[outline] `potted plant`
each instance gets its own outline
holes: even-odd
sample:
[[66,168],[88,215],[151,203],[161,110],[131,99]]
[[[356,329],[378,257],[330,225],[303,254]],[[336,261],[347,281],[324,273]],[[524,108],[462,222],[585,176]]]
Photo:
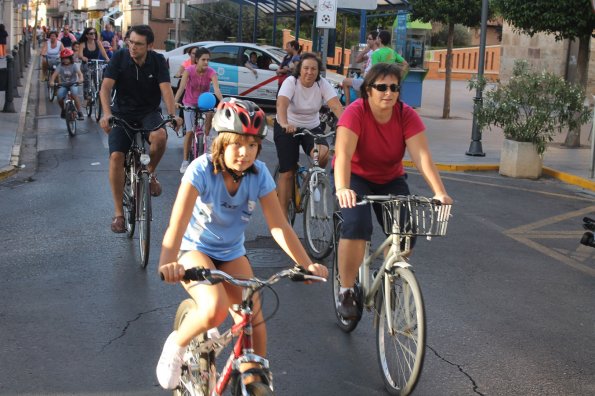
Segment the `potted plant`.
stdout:
[[[585,93],[579,86],[566,82],[560,77],[548,72],[536,72],[531,70],[526,60],[516,60],[512,75],[508,83],[498,83],[495,88],[485,93],[482,105],[477,105],[474,111],[479,129],[495,126],[502,129],[505,137],[500,158],[500,174],[513,177],[528,178],[537,178],[541,176],[543,155],[546,149],[547,143],[551,142],[556,134],[567,128],[571,129],[578,128],[589,120],[590,111],[585,105]],[[479,84],[485,87],[486,81],[476,80],[470,83],[469,88],[477,88]]]

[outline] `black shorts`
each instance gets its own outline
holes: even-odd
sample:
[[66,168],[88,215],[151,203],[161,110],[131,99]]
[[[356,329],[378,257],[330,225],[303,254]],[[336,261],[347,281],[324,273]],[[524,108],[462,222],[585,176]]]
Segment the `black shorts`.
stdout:
[[[343,218],[343,222],[341,230],[341,238],[353,240],[363,240],[370,241],[373,230],[372,220],[369,205],[359,205],[352,208],[341,208],[341,213]],[[384,184],[379,184],[373,183],[355,174],[351,174],[350,181],[350,189],[356,192],[357,196],[368,195],[386,195],[390,194],[397,195],[410,195],[409,189],[406,181],[407,175],[398,178]],[[382,207],[378,204],[373,204],[372,206],[379,224],[382,225]],[[414,243],[415,238],[412,238],[412,248]]]
[[[214,265],[217,269],[222,265],[227,263],[231,261],[227,261],[219,260],[207,255],[208,258],[212,261]],[[185,254],[191,251],[189,250],[180,250],[178,254],[178,260]],[[247,258],[247,256],[245,255],[243,256]]]
[[[293,134],[286,133],[275,119],[274,128],[274,140],[276,147],[280,173],[284,173],[296,169],[296,165],[299,160],[299,148],[300,146],[308,156],[314,147],[314,138],[311,136],[304,136],[294,137]],[[323,134],[322,127],[318,126],[310,130],[315,134]],[[328,147],[328,143],[325,139],[321,139],[320,143]]]
[[[113,152],[119,152],[126,153],[129,149],[132,143],[132,139],[133,135],[126,132],[123,127],[117,126],[110,131],[108,138],[110,156]],[[116,116],[123,119],[132,126],[136,123],[140,127],[149,129],[160,124],[164,120],[160,112],[156,110],[156,111],[140,116],[134,116],[119,114],[113,114]],[[150,142],[147,135],[147,141],[150,145]]]

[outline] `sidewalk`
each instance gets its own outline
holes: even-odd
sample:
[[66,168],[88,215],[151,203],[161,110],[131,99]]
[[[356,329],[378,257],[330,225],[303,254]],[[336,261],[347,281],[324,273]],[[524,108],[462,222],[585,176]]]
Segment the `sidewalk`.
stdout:
[[[423,85],[422,106],[417,109],[426,125],[428,137],[434,160],[439,168],[444,171],[468,171],[497,170],[503,136],[500,131],[484,131],[481,141],[481,147],[485,157],[469,156],[464,153],[469,150],[471,141],[473,98],[476,92],[467,90],[467,83],[463,81],[453,81],[451,89],[451,119],[445,120],[441,119],[444,96],[444,80],[426,80]],[[18,169],[21,144],[27,113],[27,101],[23,99],[28,97],[31,84],[38,84],[38,57],[33,56],[31,64],[24,70],[23,87],[19,87],[20,98],[15,98],[14,103],[17,113],[0,113],[0,124],[4,126],[0,131],[0,180],[15,174]],[[548,146],[544,158],[544,174],[562,181],[595,192],[595,179],[590,178],[590,148],[588,140],[590,129],[589,123],[583,127],[581,135],[581,147],[577,149],[567,149],[561,145],[565,135],[560,136]],[[413,165],[406,158],[406,165]],[[4,97],[0,93],[0,103]],[[33,115],[35,110],[29,109]]]
[[[30,64],[26,66],[23,72],[23,78],[20,79],[22,86],[17,87],[19,97],[14,97],[13,102],[16,113],[10,113],[0,112],[0,145],[0,181],[16,173],[19,168],[19,163],[21,152],[21,143],[28,111],[27,106],[31,84],[38,82],[38,56],[33,51]],[[0,101],[3,109],[5,100],[4,92],[0,92]],[[6,59],[0,59],[0,68],[6,68]],[[33,117],[36,109],[30,109]]]

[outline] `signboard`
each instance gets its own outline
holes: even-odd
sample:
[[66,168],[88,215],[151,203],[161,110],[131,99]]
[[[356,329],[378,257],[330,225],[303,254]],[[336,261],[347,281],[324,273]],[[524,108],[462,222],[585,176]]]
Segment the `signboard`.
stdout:
[[[375,10],[377,7],[377,0],[337,0],[337,8],[361,9],[370,10]],[[318,4],[318,0],[306,0],[306,3],[312,7],[314,7]]]
[[336,26],[337,4],[337,0],[318,0],[316,27],[321,28],[334,29]]
[[407,11],[399,10],[397,15],[396,22],[394,29],[394,49],[397,53],[401,54],[405,54],[407,34],[407,19],[408,13]]

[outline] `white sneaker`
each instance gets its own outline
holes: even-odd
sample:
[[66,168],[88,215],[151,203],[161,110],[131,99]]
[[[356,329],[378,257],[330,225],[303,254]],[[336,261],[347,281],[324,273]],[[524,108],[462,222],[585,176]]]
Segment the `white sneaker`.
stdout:
[[177,333],[175,330],[168,337],[164,345],[163,350],[157,365],[156,372],[159,384],[165,389],[175,389],[179,384],[182,370],[183,358],[186,348],[178,346],[175,342],[175,338]]
[[181,163],[180,172],[180,173],[184,174],[189,165],[189,161],[185,160]]

